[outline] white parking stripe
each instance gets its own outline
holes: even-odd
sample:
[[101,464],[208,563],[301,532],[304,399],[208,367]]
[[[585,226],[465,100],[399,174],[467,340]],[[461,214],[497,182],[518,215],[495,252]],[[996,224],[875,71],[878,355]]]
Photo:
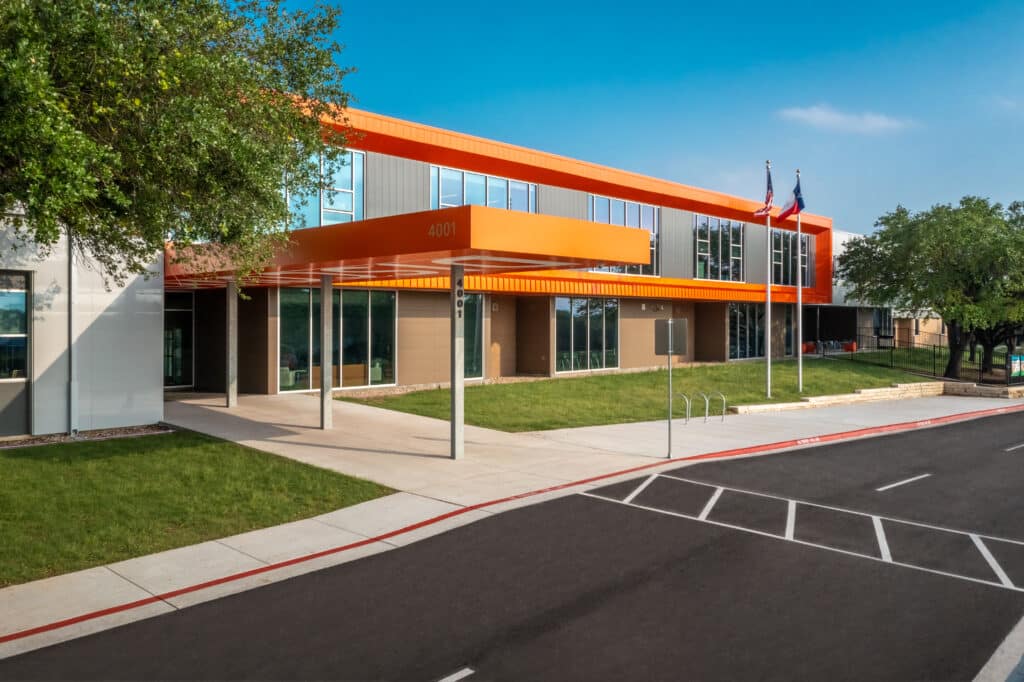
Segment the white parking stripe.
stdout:
[[969,535],[979,551],[988,563],[990,567],[999,579],[1002,584],[1007,587],[1014,587],[1012,582],[979,536],[975,534]]
[[892,557],[880,516],[872,516],[872,521],[874,526],[882,560],[891,563],[892,561]]
[[629,504],[647,487],[657,478],[657,474],[652,474],[629,495],[623,500],[624,503]]
[[1005,449],[1005,452],[1008,452],[1023,448],[1024,448],[1024,443],[1018,445],[1010,447]]
[[[782,536],[766,532],[708,519],[702,521],[697,518],[681,513],[635,504],[626,505],[621,501],[597,495],[587,492],[580,492],[579,495],[608,503],[616,504],[660,514],[684,519],[692,521],[699,521],[706,524],[730,529],[779,540],[786,540]],[[890,560],[885,562],[891,565],[994,587],[1008,589],[1019,592],[1024,592],[1024,588],[1004,585],[998,582],[953,573],[902,562],[894,561]],[[799,539],[795,539],[788,541],[794,544],[821,549],[845,555],[882,563],[884,560],[877,557]]]
[[722,493],[724,489],[720,487],[718,487],[706,504],[699,516],[698,519],[702,521],[706,520]]
[[[904,518],[885,516],[886,520],[936,530],[968,535],[974,531],[935,525]],[[809,506],[866,517],[873,517],[872,513],[845,508],[822,504],[802,499],[794,500],[801,505]],[[784,501],[788,501],[791,498],[740,488],[726,487],[722,489],[736,492]],[[709,487],[718,487],[712,483],[665,474],[660,474],[661,477]],[[987,535],[979,533],[979,537],[1024,546],[1024,540],[1020,540]]]
[[786,540],[794,540],[795,526],[796,504],[795,500],[789,500],[788,502],[786,528],[785,534]]
[[441,679],[437,682],[457,682],[466,678],[474,674],[474,670],[467,667]]
[[896,482],[876,489],[876,492],[881,492],[907,484],[926,478],[932,475],[931,473],[927,473],[921,475]]

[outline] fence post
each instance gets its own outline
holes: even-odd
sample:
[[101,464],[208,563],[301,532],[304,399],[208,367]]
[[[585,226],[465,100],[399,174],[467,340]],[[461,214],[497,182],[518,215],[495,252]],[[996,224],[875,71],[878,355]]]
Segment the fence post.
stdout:
[[937,346],[933,345],[933,376],[937,376]]
[[894,357],[895,343],[895,337],[890,344],[890,367],[895,367]]

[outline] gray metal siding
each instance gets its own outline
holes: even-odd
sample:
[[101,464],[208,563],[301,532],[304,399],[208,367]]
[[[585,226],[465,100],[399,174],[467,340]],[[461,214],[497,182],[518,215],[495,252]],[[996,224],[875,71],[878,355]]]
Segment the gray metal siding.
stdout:
[[588,193],[545,185],[537,185],[537,211],[541,214],[584,220],[588,219],[587,202]]
[[28,415],[29,407],[28,386],[27,382],[0,382],[0,436],[12,436],[25,435],[29,433],[29,422]]
[[422,162],[371,152],[366,154],[365,173],[364,218],[374,218],[430,210],[429,177],[429,164]]
[[746,282],[751,283],[765,284],[767,280],[767,252],[768,244],[766,226],[746,223],[744,229],[744,278]]
[[694,245],[693,232],[694,213],[670,208],[661,208],[660,239],[661,276],[672,278],[694,278],[694,260],[693,249]]

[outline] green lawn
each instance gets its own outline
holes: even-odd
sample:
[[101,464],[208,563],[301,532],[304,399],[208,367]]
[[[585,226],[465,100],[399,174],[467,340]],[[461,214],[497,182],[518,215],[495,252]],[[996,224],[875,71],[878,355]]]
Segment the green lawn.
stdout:
[[389,494],[389,488],[194,433],[180,432],[171,434],[0,450],[0,587],[301,519]]
[[[466,387],[465,418],[468,424],[508,431],[527,431],[652,420],[664,417],[666,412],[667,376],[665,370],[640,373],[598,375],[509,384],[478,385]],[[799,399],[796,389],[796,362],[790,361],[773,362],[773,401],[765,400],[765,366],[763,362],[737,362],[673,370],[674,391],[694,395],[699,391],[720,391],[726,395],[729,405],[795,401]],[[840,360],[808,359],[804,363],[804,396],[847,393],[859,388],[879,387],[925,380],[919,377],[886,368]],[[443,419],[448,419],[449,393],[446,388],[355,401],[375,406]],[[703,416],[704,405],[702,399],[693,405],[693,414]],[[681,400],[675,403],[675,415],[683,416],[685,408]],[[720,401],[712,400],[711,414],[720,414]]]

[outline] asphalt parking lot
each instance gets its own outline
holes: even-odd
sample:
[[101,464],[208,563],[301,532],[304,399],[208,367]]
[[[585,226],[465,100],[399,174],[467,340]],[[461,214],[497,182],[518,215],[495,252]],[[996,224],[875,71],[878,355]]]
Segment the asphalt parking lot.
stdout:
[[2,679],[278,679],[423,680],[814,679],[845,680],[972,679],[1024,614],[1024,447],[1024,418],[1008,416],[767,456],[682,467],[499,515],[399,549],[2,661]]

